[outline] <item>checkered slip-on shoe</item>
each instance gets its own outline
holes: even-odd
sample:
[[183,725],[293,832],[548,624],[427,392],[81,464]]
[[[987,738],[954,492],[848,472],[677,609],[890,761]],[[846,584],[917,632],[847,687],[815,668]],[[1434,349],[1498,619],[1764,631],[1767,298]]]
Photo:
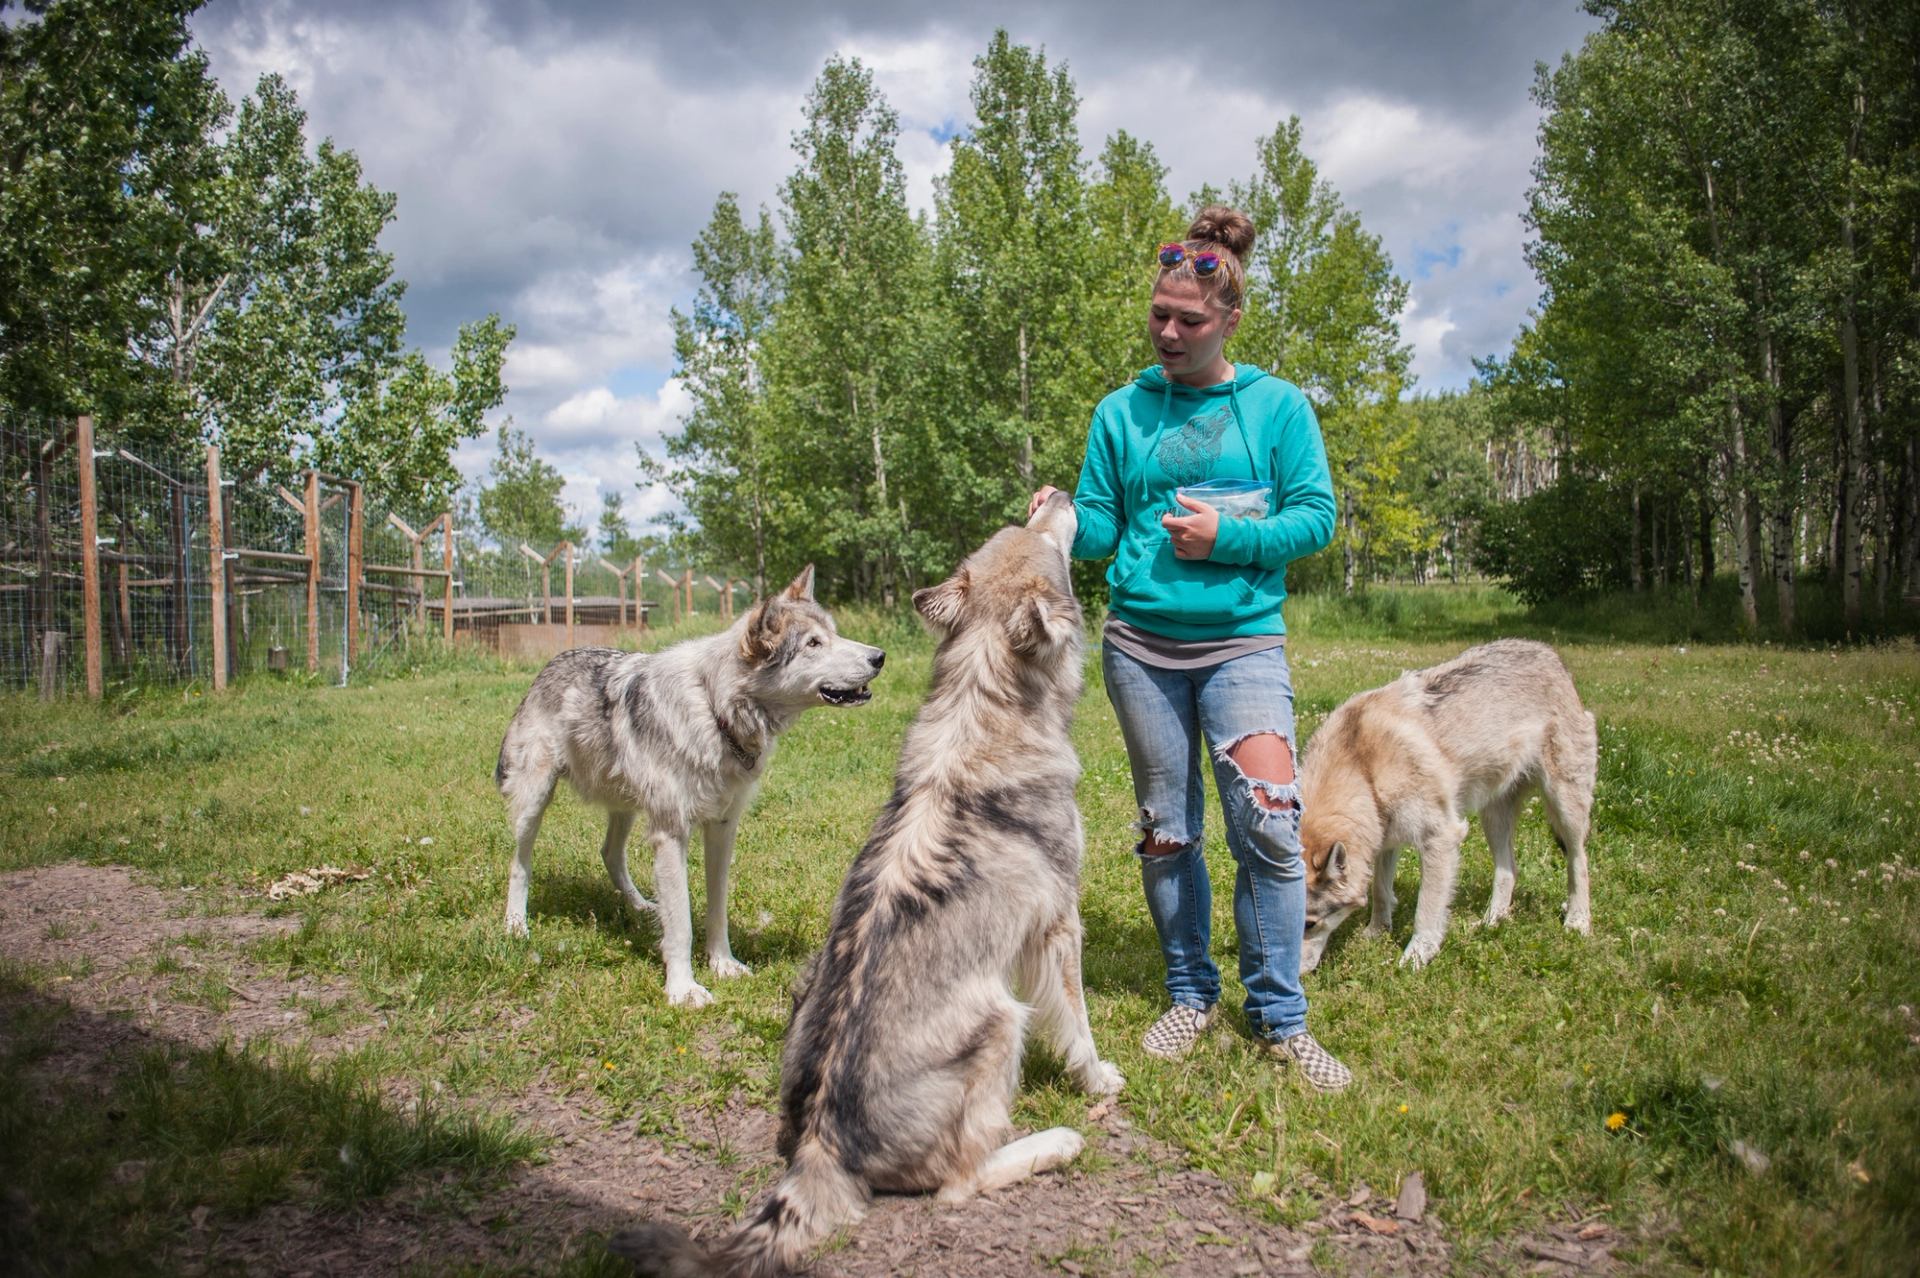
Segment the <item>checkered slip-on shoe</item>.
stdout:
[[1300,1074],[1310,1086],[1323,1093],[1340,1092],[1352,1084],[1353,1076],[1349,1069],[1317,1042],[1311,1034],[1304,1031],[1284,1039],[1268,1043],[1268,1050],[1298,1068]]
[[1182,1005],[1174,1005],[1153,1024],[1143,1038],[1143,1048],[1148,1054],[1165,1059],[1179,1059],[1188,1054],[1215,1018],[1217,1003],[1204,1009],[1197,1009]]

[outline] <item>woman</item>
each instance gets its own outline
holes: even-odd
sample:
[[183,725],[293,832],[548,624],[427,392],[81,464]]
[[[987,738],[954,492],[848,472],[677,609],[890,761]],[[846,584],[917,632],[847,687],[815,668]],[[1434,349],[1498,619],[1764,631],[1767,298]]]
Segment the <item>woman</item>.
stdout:
[[[1080,526],[1072,551],[1077,558],[1114,557],[1103,649],[1104,680],[1128,746],[1143,837],[1138,847],[1147,902],[1163,948],[1171,1006],[1146,1033],[1145,1051],[1169,1059],[1185,1056],[1216,1017],[1221,977],[1210,956],[1211,888],[1203,853],[1202,734],[1212,745],[1213,769],[1236,869],[1234,911],[1247,1014],[1255,1033],[1320,1091],[1341,1091],[1352,1075],[1308,1033],[1299,973],[1305,905],[1294,766],[1295,720],[1281,609],[1285,564],[1329,543],[1336,508],[1317,418],[1301,390],[1250,365],[1232,365],[1222,351],[1240,319],[1245,259],[1256,233],[1245,214],[1216,204],[1201,211],[1181,243],[1161,245],[1148,329],[1161,363],[1105,398],[1095,411],[1074,502]],[[1223,518],[1216,505],[1175,492],[1180,487],[1220,479],[1261,481],[1272,486],[1255,518]],[[1034,509],[1054,489],[1045,486],[1033,496]]]

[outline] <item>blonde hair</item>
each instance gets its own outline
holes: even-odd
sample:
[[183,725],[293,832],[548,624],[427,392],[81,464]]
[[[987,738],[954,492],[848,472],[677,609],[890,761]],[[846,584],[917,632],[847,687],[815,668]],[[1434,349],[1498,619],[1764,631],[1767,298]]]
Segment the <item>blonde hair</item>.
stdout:
[[[1175,277],[1193,279],[1225,310],[1231,311],[1239,307],[1244,295],[1245,277],[1243,258],[1252,249],[1257,234],[1255,226],[1245,213],[1225,205],[1213,204],[1202,209],[1189,226],[1183,246],[1187,251],[1186,259],[1172,267],[1161,267],[1159,278]],[[1203,278],[1194,272],[1193,257],[1198,252],[1213,252],[1220,257],[1220,269]]]

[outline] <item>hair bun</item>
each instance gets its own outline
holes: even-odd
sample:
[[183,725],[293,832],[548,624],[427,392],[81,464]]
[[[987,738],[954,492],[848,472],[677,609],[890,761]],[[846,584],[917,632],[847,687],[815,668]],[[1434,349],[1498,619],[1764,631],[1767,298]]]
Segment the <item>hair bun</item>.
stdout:
[[1244,259],[1253,246],[1256,236],[1256,227],[1245,213],[1226,205],[1214,204],[1203,208],[1191,223],[1187,233],[1188,240],[1219,244],[1232,252],[1236,257]]

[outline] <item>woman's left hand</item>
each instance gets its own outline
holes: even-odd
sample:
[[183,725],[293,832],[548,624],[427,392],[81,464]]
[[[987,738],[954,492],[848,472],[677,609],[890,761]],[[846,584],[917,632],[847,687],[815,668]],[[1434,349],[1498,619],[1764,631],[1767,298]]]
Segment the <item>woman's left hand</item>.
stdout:
[[1175,493],[1174,499],[1193,514],[1178,516],[1170,513],[1162,516],[1161,523],[1169,532],[1176,556],[1181,559],[1198,560],[1208,559],[1215,545],[1219,527],[1219,515],[1216,507]]

